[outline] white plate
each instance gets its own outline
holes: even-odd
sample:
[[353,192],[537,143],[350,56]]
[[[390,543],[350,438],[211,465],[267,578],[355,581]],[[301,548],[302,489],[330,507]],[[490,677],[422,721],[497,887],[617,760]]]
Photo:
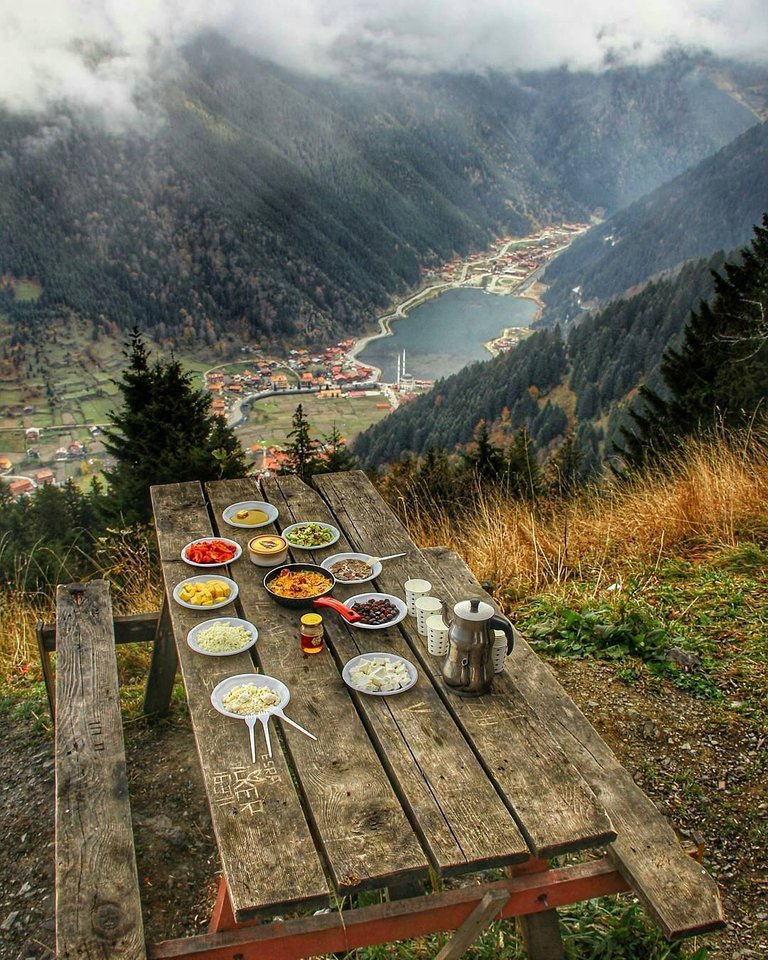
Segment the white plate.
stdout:
[[[221,537],[210,536],[197,539],[185,545],[181,553],[181,557],[183,561],[190,565],[201,568],[213,568],[226,565],[233,562],[242,555],[242,547],[234,541],[227,538]],[[186,552],[188,548],[199,543],[209,542],[210,541],[220,541],[229,545],[235,548],[235,552],[230,560],[210,563],[204,563],[193,561],[186,556]]]
[[[243,501],[231,505],[225,508],[222,515],[224,521],[231,526],[244,529],[254,530],[274,522],[278,516],[278,509],[271,504],[261,501]],[[267,519],[261,523],[257,524],[245,524],[237,521],[233,516],[240,510],[256,509],[264,511],[267,515]]]
[[[281,531],[282,535],[287,541],[290,548],[304,550],[321,550],[330,546],[338,540],[340,536],[339,530],[331,524],[319,521],[302,521],[287,526]],[[313,524],[325,528],[331,532],[332,538],[326,542],[311,546],[304,546],[294,543],[289,536],[292,531],[305,527],[310,524]]]
[[[367,654],[360,655],[350,660],[344,667],[342,673],[343,680],[349,687],[367,695],[378,696],[387,696],[402,693],[415,685],[418,675],[416,668],[411,662],[404,658],[394,654],[385,652],[375,652]],[[350,679],[350,671],[362,661],[372,658],[382,658],[392,662],[400,662],[405,665],[411,680],[399,689],[391,691],[373,691],[363,690]]]
[[[233,617],[223,617],[205,621],[194,626],[189,632],[187,638],[188,645],[197,652],[207,656],[227,656],[243,652],[251,647],[256,643],[258,636],[258,630],[253,624],[246,620]],[[249,633],[249,639],[241,647],[221,652],[214,652],[200,647],[196,638],[203,632],[216,624],[227,624],[234,627],[241,627]]]
[[257,686],[265,686],[275,691],[281,698],[279,704],[264,711],[265,714],[270,714],[277,710],[282,710],[290,700],[290,693],[287,686],[281,681],[273,677],[260,674],[240,674],[223,679],[213,690],[211,694],[211,702],[215,709],[225,716],[232,717],[243,721],[246,715],[233,712],[225,708],[223,704],[224,697],[235,687],[242,684],[251,683]]
[[[331,573],[331,566],[336,563],[345,560],[357,560],[368,561],[371,559],[371,555],[363,553],[348,552],[344,553],[338,553],[324,559],[320,565]],[[367,582],[380,575],[382,568],[381,563],[377,562],[372,567],[370,575],[366,577],[353,580],[346,580],[339,577],[334,574],[337,582],[345,584],[358,584]]]
[[[212,573],[191,577],[184,580],[177,584],[173,591],[173,597],[180,605],[189,609],[203,612],[217,609],[226,605],[234,600],[238,594],[238,586],[232,579]],[[228,585],[230,589],[230,593],[228,597],[214,604],[208,605],[199,605],[193,604],[179,598],[180,593],[185,584],[206,582],[212,580],[218,580],[222,581]]]
[[376,630],[391,627],[401,622],[407,614],[407,606],[404,601],[395,596],[383,593],[370,592],[370,593],[359,594],[345,600],[344,604],[351,609],[354,603],[360,602],[364,602],[370,599],[387,599],[398,608],[398,615],[394,618],[382,624],[367,624],[360,621],[356,621],[350,625],[361,629],[372,630]]

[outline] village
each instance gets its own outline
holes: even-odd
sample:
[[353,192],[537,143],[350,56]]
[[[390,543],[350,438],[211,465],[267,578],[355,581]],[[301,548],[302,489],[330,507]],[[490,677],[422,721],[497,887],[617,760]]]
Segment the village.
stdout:
[[[394,383],[382,383],[380,371],[356,359],[371,337],[345,339],[331,346],[313,350],[303,347],[288,350],[285,357],[269,356],[257,342],[240,347],[241,357],[202,371],[203,388],[211,394],[211,412],[222,417],[238,432],[255,474],[267,476],[280,470],[283,461],[286,429],[281,430],[281,442],[271,442],[264,429],[252,429],[250,424],[257,405],[273,398],[289,397],[298,405],[303,394],[329,406],[341,399],[367,404],[366,418],[351,417],[356,432],[434,386],[432,381],[416,378],[405,370],[405,357],[399,359]],[[461,259],[457,257],[435,268],[421,267],[422,285],[380,321],[381,336],[390,333],[389,320],[404,318],[416,306],[447,289],[459,287],[482,287],[487,293],[523,295],[538,299],[533,285],[548,262],[591,225],[586,223],[565,223],[548,226],[525,238],[506,236],[494,241],[488,250]],[[38,487],[74,479],[83,483],[110,466],[100,437],[103,424],[90,423],[77,430],[24,426],[24,455],[16,457],[0,454],[0,474],[13,498],[28,495]],[[511,349],[532,332],[527,328],[508,328],[484,345],[492,356]]]
[[540,269],[558,252],[592,225],[588,223],[563,223],[558,225],[549,225],[537,233],[524,238],[503,237],[491,244],[488,251],[471,255],[465,259],[456,258],[436,269],[422,268],[421,272],[425,281],[436,279],[451,283],[470,284],[488,280],[484,286],[490,292],[510,292]]

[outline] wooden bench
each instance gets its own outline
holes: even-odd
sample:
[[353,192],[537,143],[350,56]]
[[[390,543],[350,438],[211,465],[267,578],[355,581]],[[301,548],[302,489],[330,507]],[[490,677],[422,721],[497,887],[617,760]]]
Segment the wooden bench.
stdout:
[[57,957],[81,960],[143,960],[146,955],[130,809],[120,705],[113,619],[108,582],[96,579],[87,584],[62,585],[57,588],[56,634],[57,644],[55,750],[56,808],[55,852]]

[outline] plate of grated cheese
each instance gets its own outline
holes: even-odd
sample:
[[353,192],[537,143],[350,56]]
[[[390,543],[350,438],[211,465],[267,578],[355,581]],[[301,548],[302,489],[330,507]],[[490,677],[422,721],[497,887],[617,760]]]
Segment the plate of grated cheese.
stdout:
[[233,617],[222,617],[205,621],[193,627],[187,635],[187,643],[196,652],[209,656],[229,656],[247,650],[255,644],[258,638],[258,629],[247,620]]

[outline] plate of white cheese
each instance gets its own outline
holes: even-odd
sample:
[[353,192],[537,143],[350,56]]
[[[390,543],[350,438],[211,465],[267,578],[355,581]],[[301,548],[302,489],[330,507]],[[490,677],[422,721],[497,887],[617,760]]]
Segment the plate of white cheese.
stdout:
[[418,675],[416,668],[409,660],[394,654],[385,652],[376,652],[357,656],[349,661],[342,670],[342,678],[348,686],[362,693],[377,696],[384,696],[397,694],[409,689],[416,683]]
[[243,652],[255,644],[258,637],[258,629],[247,620],[233,617],[221,617],[199,623],[189,631],[187,638],[188,645],[197,652],[209,656],[227,656]]

